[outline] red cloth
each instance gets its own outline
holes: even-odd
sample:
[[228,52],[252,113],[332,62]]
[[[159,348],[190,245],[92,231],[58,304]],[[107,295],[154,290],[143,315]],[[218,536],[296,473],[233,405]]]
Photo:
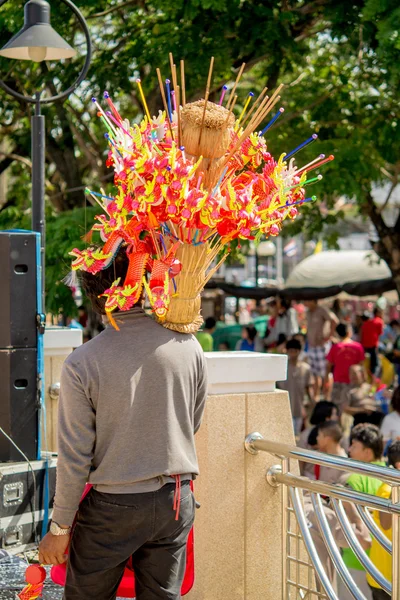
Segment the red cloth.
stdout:
[[345,341],[333,345],[327,356],[327,360],[334,366],[333,375],[334,382],[350,384],[349,370],[351,366],[358,364],[364,360],[365,356],[363,347],[360,343],[352,341]]
[[[189,593],[193,586],[195,577],[194,566],[194,533],[193,527],[188,536],[186,552],[186,567],[185,574],[181,589],[181,595],[183,596]],[[117,595],[124,598],[135,598],[135,582],[134,573],[128,562],[118,589]],[[50,576],[53,582],[61,586],[65,586],[66,576],[66,571],[67,563],[52,567]],[[90,490],[92,486],[87,483],[81,499],[81,503]],[[193,492],[193,482],[191,482],[191,487]]]
[[384,324],[383,320],[379,317],[375,317],[363,323],[361,330],[361,343],[364,348],[374,348],[378,346],[379,338],[383,332]]

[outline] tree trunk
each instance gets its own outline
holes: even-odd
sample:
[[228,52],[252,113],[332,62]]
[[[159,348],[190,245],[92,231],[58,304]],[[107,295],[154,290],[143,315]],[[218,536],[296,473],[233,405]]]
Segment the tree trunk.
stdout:
[[374,245],[374,249],[377,253],[379,257],[385,261],[390,269],[397,292],[400,299],[400,232],[394,227],[388,227],[383,219],[382,215],[375,203],[370,190],[365,196],[365,211],[369,216],[377,231],[380,240]]

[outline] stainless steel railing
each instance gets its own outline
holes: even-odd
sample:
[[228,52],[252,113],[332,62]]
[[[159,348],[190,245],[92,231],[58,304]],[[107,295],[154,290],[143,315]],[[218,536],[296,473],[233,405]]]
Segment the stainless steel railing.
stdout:
[[[266,440],[258,433],[252,433],[245,439],[245,448],[251,454],[256,454],[262,451],[276,456],[281,461],[267,472],[267,480],[270,485],[282,487],[282,528],[284,537],[285,557],[283,568],[283,580],[286,600],[293,600],[290,591],[291,586],[296,588],[296,598],[327,598],[331,600],[340,600],[332,579],[320,558],[304,506],[302,490],[308,494],[312,504],[312,511],[318,526],[320,535],[335,570],[346,586],[352,597],[358,600],[366,600],[365,596],[357,586],[343,560],[340,549],[327,518],[323,498],[329,497],[329,509],[334,512],[335,522],[348,546],[352,549],[366,571],[393,599],[400,600],[400,472],[393,469],[309,450],[305,450],[292,446]],[[338,484],[329,484],[303,477],[291,472],[292,461],[300,461],[331,468],[348,473],[356,473],[373,477],[391,486],[391,499],[387,500],[379,497],[355,491]],[[371,536],[392,556],[392,583],[388,581],[371,561],[355,533],[345,508],[349,504],[354,507],[354,513],[359,517]],[[295,515],[298,529],[297,542],[301,538],[318,579],[316,587],[313,587],[308,574],[308,584],[300,581],[299,566],[307,564],[298,554],[294,557],[290,547],[290,537],[297,537],[291,530],[291,510]],[[392,514],[392,543],[379,529],[370,513],[371,509]],[[290,570],[291,561],[297,563],[296,581],[291,577]]]

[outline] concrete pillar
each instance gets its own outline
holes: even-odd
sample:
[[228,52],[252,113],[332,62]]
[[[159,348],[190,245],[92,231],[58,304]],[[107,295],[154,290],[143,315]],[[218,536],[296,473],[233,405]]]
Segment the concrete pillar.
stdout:
[[244,439],[249,432],[258,431],[270,440],[294,444],[294,439],[288,393],[275,390],[275,382],[286,378],[287,360],[285,356],[248,353],[211,353],[206,355],[209,369],[210,383],[208,400],[204,420],[196,439],[201,474],[195,484],[196,497],[202,506],[196,513],[195,534],[195,552],[196,578],[194,588],[186,597],[190,600],[277,600],[282,597],[282,567],[283,563],[282,534],[281,489],[267,486],[265,478],[267,469],[279,461],[268,454],[250,455],[244,450]]
[[46,428],[46,440],[43,436],[43,450],[53,452],[57,452],[57,432],[58,402],[57,385],[60,381],[62,365],[64,361],[74,348],[79,347],[82,343],[82,331],[78,329],[73,329],[65,327],[47,327],[45,332],[44,339],[45,375]]

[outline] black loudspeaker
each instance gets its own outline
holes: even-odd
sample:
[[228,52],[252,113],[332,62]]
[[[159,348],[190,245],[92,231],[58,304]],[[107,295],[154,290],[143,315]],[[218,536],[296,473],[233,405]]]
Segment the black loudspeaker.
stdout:
[[37,288],[36,244],[37,236],[30,232],[0,231],[0,269],[1,283],[0,306],[0,348],[32,348],[37,346],[37,326],[36,322],[37,308],[36,292]]
[[[37,449],[38,425],[37,384],[36,378],[37,366],[37,348],[26,348],[24,349],[0,349],[0,426],[10,438],[14,441],[30,460],[36,459]],[[0,430],[0,462],[15,461],[19,462],[23,461],[22,456]]]

